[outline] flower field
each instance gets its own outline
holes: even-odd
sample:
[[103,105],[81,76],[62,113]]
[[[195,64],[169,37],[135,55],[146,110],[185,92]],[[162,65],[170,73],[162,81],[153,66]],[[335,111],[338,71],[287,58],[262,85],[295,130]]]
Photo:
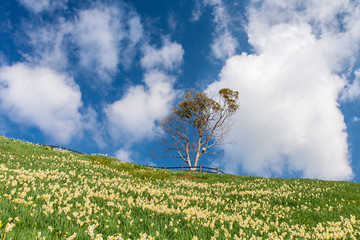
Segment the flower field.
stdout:
[[201,239],[205,240],[216,239],[360,239],[360,183],[336,182],[302,179],[278,179],[243,177],[224,175],[156,170],[137,165],[119,162],[117,159],[94,155],[81,155],[0,137],[0,239],[170,239]]

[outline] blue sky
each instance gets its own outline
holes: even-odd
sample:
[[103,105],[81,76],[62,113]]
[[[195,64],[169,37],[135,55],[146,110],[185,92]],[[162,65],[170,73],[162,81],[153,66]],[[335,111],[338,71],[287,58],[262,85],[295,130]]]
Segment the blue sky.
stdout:
[[227,172],[242,175],[291,178],[296,177],[337,180],[360,181],[360,131],[360,4],[359,0],[345,1],[340,0],[324,1],[315,0],[299,1],[261,0],[235,1],[219,0],[145,1],[4,0],[0,5],[0,135],[36,143],[60,145],[88,153],[103,153],[118,157],[122,161],[163,166],[184,164],[175,159],[159,160],[151,157],[151,152],[158,151],[159,128],[156,120],[166,117],[187,89],[194,88],[212,94],[225,87],[240,91],[240,109],[235,117],[228,139],[236,143],[218,148],[219,156],[201,159],[201,164],[220,168]]

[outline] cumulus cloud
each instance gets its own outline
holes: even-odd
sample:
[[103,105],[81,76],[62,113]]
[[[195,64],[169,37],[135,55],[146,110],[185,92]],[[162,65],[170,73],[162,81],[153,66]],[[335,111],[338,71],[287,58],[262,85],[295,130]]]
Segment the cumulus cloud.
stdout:
[[115,71],[118,63],[117,45],[120,37],[115,33],[120,30],[119,22],[115,21],[111,21],[111,15],[117,13],[112,13],[111,9],[106,8],[104,9],[92,9],[81,11],[79,14],[79,18],[75,25],[73,34],[77,43],[80,48],[80,64],[87,68],[96,68],[102,75],[107,72],[111,72]]
[[75,40],[80,48],[80,63],[85,67],[89,69],[95,69],[105,79],[111,80],[106,75],[110,76],[117,71],[118,64],[123,64],[126,68],[130,64],[134,54],[134,47],[140,40],[142,36],[142,26],[140,22],[140,18],[135,14],[126,14],[118,8],[114,8],[101,6],[92,9],[80,11],[78,19],[74,26],[73,36]]
[[141,64],[143,68],[147,69],[156,68],[160,68],[166,70],[173,70],[181,65],[183,61],[183,57],[184,51],[181,45],[175,42],[171,42],[165,38],[162,48],[158,49],[152,46],[148,45],[144,48],[144,55],[141,59]]
[[138,43],[141,39],[143,36],[143,27],[141,23],[140,17],[137,14],[133,13],[132,13],[129,18],[127,25],[127,28],[129,32],[129,36],[128,37],[130,41],[130,46],[132,47]]
[[195,6],[192,12],[192,15],[190,20],[193,21],[197,21],[199,20],[202,13],[201,8],[202,10],[202,2],[199,0],[195,0]]
[[237,40],[232,36],[228,30],[225,30],[221,35],[217,36],[213,43],[211,47],[213,53],[216,58],[220,59],[224,59],[235,54],[235,50],[237,48],[238,44]]
[[[2,82],[0,86],[2,91],[2,109],[13,121],[37,127],[48,135],[59,141],[67,142],[76,134],[83,132],[91,132],[94,141],[101,146],[105,146],[107,136],[95,110],[88,106],[79,113],[79,109],[82,105],[80,91],[71,77],[85,72],[90,79],[98,83],[111,82],[115,73],[122,67],[126,69],[130,67],[136,55],[141,49],[138,45],[143,39],[143,29],[140,18],[130,5],[124,3],[110,4],[96,2],[85,8],[73,12],[66,19],[55,14],[49,19],[41,18],[36,22],[22,23],[21,28],[24,32],[24,38],[19,40],[28,50],[21,52],[24,62],[15,65],[2,68]],[[67,1],[39,1],[32,5],[34,13],[54,9]],[[33,1],[27,0],[21,0],[24,5],[31,5]],[[144,92],[153,94],[154,88],[151,92],[145,85]],[[20,94],[28,88],[29,94],[25,95]],[[5,64],[0,53],[0,64]],[[71,76],[62,73],[66,72],[71,73]]]
[[184,52],[182,46],[175,42],[171,42],[167,39],[165,39],[161,48],[157,48],[148,45],[144,48],[143,56],[141,59],[141,65],[145,71],[143,80],[144,84],[132,86],[128,88],[123,97],[112,104],[108,105],[105,111],[109,122],[109,131],[112,136],[117,139],[122,138],[129,142],[141,141],[145,138],[151,138],[158,130],[156,124],[156,120],[165,117],[169,114],[172,104],[176,97],[177,93],[173,88],[176,79],[170,73],[178,68],[183,61],[183,56]]
[[170,15],[169,13],[168,20],[167,18],[169,28],[173,31],[175,31],[177,29],[178,25],[178,23],[174,14],[172,12]]
[[101,5],[89,10],[84,10],[79,13],[79,17],[75,25],[73,35],[75,40],[80,48],[80,63],[87,68],[96,70],[104,80],[111,80],[112,75],[116,72],[119,63],[127,68],[134,58],[136,45],[142,39],[143,31],[139,16],[135,13],[131,11],[128,13],[119,8]]
[[136,52],[136,47],[143,35],[143,29],[138,15],[131,10],[125,10],[119,7],[102,4],[97,4],[87,9],[81,10],[75,13],[74,19],[66,21],[62,18],[58,18],[56,22],[46,23],[40,26],[25,26],[27,35],[33,48],[33,54],[24,56],[27,60],[37,64],[59,70],[63,70],[70,67],[69,61],[78,64],[88,72],[95,74],[96,78],[100,81],[110,82],[121,64],[125,68],[129,67],[133,60]]
[[68,60],[64,36],[72,32],[72,27],[62,22],[62,23],[51,25],[45,24],[40,27],[30,26],[26,26],[26,33],[29,39],[29,43],[32,48],[32,53],[28,54],[24,54],[24,57],[27,61],[37,65],[45,66],[49,68],[55,69],[59,71],[62,71],[67,68],[68,64]]
[[[68,19],[55,15],[50,19],[41,19],[37,22],[22,23],[21,29],[25,32],[24,37],[18,41],[26,46],[27,51],[21,52],[24,63],[2,68],[3,80],[3,93],[2,108],[13,121],[19,122],[38,127],[49,136],[59,141],[67,142],[76,134],[93,129],[97,129],[100,123],[92,120],[90,116],[96,116],[96,112],[89,108],[86,113],[82,108],[82,115],[78,111],[82,104],[80,91],[73,81],[71,76],[62,73],[69,72],[75,77],[77,73],[86,72],[90,77],[94,76],[92,80],[102,82],[111,82],[113,75],[119,69],[119,65],[126,67],[133,61],[138,43],[142,39],[143,31],[139,16],[131,8],[124,4],[112,5],[97,3],[87,8],[76,11]],[[58,6],[66,1],[38,1],[43,5],[33,11],[51,10]],[[104,136],[97,130],[92,131],[95,141],[103,146]],[[21,83],[28,87],[29,91],[35,93],[26,99],[21,93],[24,89],[20,88]],[[5,60],[0,53],[0,65],[6,65]],[[55,101],[51,96],[60,96]],[[10,99],[5,99],[5,94],[9,95]]]
[[359,68],[356,72],[355,70],[355,79],[352,83],[348,83],[344,89],[343,90],[341,94],[340,100],[345,102],[348,101],[353,101],[360,98],[360,70]]
[[23,6],[32,11],[36,13],[37,13],[48,10],[52,10],[56,8],[63,7],[66,5],[67,1],[67,0],[24,0],[19,0],[19,1]]
[[132,157],[133,154],[130,150],[126,149],[118,149],[120,150],[116,151],[115,156],[117,159],[123,162],[133,163],[131,162],[133,162]]
[[174,79],[161,72],[153,71],[144,75],[145,86],[141,85],[138,85],[130,87],[122,98],[107,107],[106,112],[110,125],[109,130],[113,137],[123,139],[130,142],[138,141],[147,138],[151,137],[157,132],[155,121],[160,118],[166,117],[171,107],[172,102],[176,96],[173,89],[173,85]]
[[352,121],[356,123],[360,121],[360,118],[356,116],[355,115],[352,119]]
[[13,121],[30,126],[36,126],[48,135],[61,142],[67,143],[73,136],[81,133],[81,115],[78,109],[82,107],[81,94],[78,87],[71,77],[54,71],[48,68],[38,67],[33,68],[25,64],[20,63],[10,66],[4,66],[0,68],[0,105],[1,111]]
[[348,150],[346,127],[343,116],[339,108],[338,99],[348,80],[339,76],[339,72],[352,70],[343,67],[351,65],[351,53],[359,48],[359,27],[358,6],[354,6],[355,2],[341,1],[303,1],[298,4],[291,1],[275,1],[267,0],[254,4],[249,10],[249,22],[247,28],[250,43],[257,52],[249,55],[244,53],[229,59],[219,75],[219,80],[209,86],[208,91],[214,91],[225,86],[240,91],[240,109],[235,118],[230,137],[236,141],[237,145],[224,147],[227,161],[223,163],[229,172],[240,169],[251,174],[267,176],[282,175],[286,173],[300,174],[304,177],[340,180],[350,180],[353,176]]
[[[214,56],[218,59],[225,59],[229,57],[234,55],[237,47],[238,47],[238,43],[236,39],[232,36],[230,28],[230,17],[222,0],[203,0],[204,6],[212,6],[213,10],[214,19],[213,20],[215,24],[215,30],[213,42],[211,45],[212,52]],[[193,19],[198,19],[200,15],[197,9],[193,14]]]

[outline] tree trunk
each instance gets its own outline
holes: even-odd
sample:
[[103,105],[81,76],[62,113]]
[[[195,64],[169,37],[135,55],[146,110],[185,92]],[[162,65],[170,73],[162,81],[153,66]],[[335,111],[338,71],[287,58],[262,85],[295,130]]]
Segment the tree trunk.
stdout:
[[195,169],[192,171],[196,171],[196,166],[197,167],[199,159],[201,155],[200,150],[201,152],[201,144],[202,134],[200,131],[199,136],[199,137],[197,145],[196,155],[194,160],[194,164],[193,167],[195,167]]
[[192,171],[196,171],[197,165],[197,164],[192,165],[194,166],[190,166],[190,170]]
[[189,171],[190,169],[192,172],[192,167],[190,159],[189,161],[188,159],[187,163],[189,167]]

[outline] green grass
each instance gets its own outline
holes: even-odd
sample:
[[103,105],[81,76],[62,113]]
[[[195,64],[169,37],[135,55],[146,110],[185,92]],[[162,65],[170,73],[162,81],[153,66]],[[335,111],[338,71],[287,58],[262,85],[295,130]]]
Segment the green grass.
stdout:
[[244,177],[237,176],[149,169],[143,166],[120,162],[116,159],[97,155],[81,155],[6,138],[0,136],[0,239],[77,239],[239,239],[360,239],[360,183],[338,182],[303,179],[287,179]]

